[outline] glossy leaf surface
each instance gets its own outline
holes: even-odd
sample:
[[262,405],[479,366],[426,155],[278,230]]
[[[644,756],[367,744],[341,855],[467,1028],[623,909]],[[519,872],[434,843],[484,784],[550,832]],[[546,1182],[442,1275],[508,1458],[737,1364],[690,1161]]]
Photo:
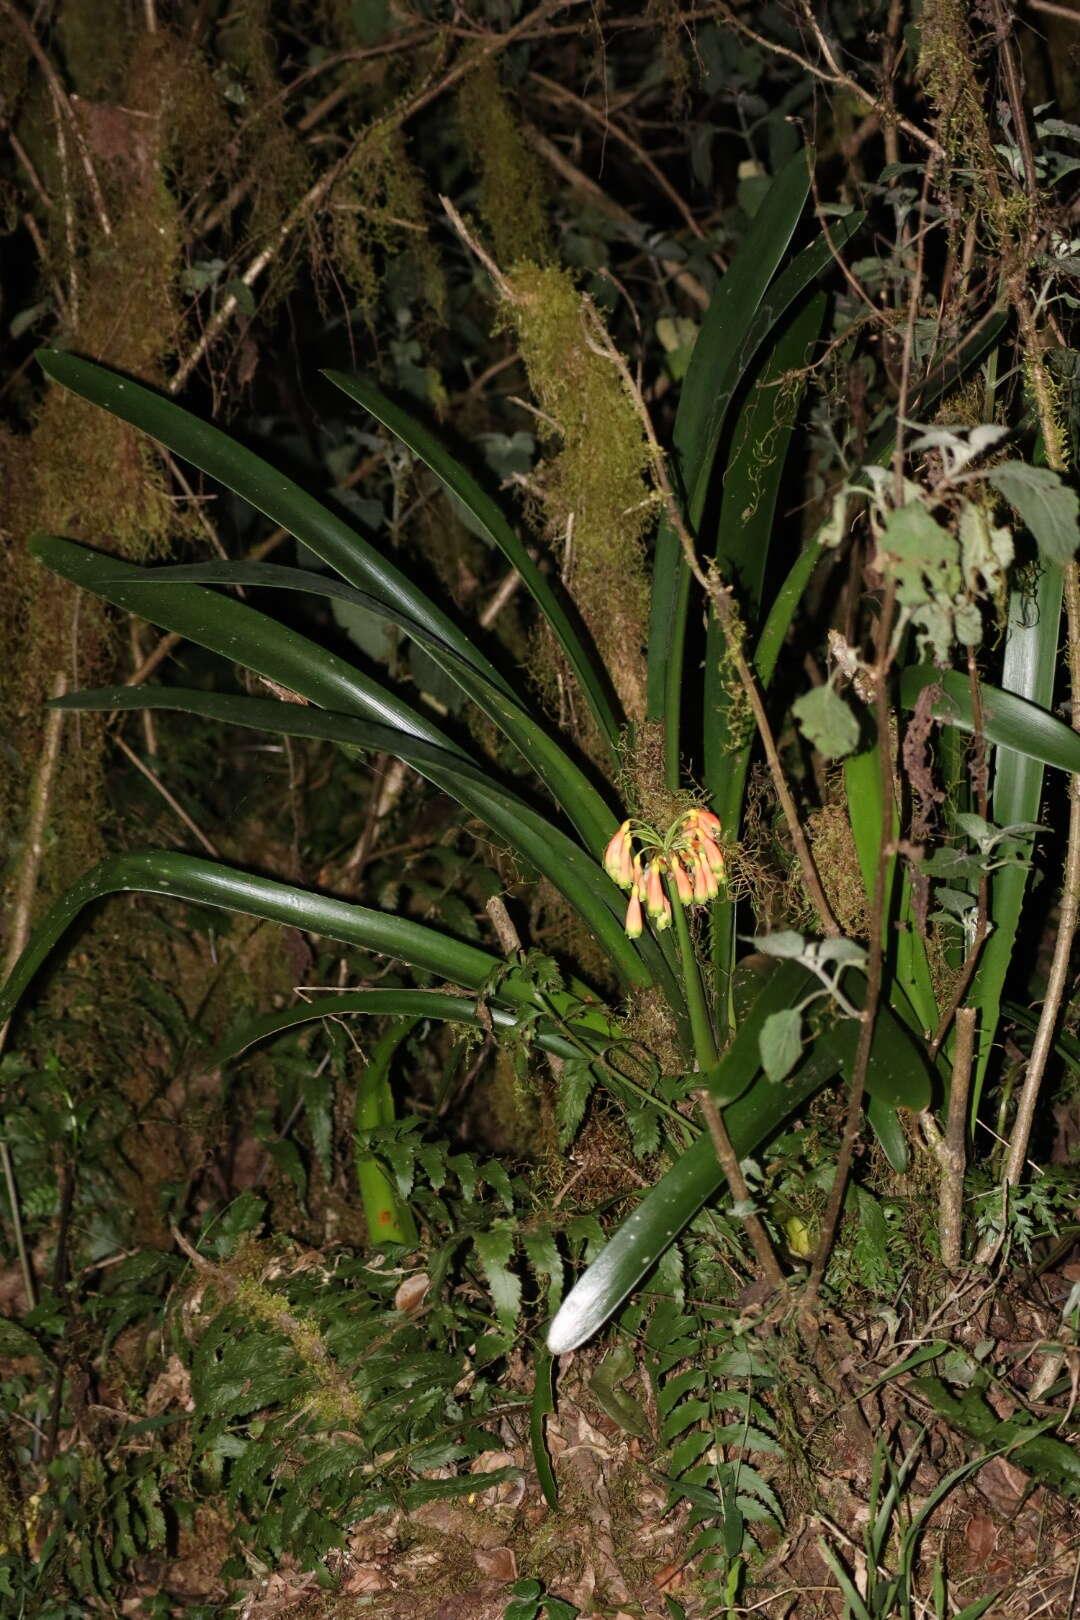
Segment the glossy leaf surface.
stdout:
[[380,391],[368,379],[329,369],[325,377],[402,441],[468,509],[474,519],[519,574],[551,626],[575,674],[609,748],[613,749],[620,727],[605,679],[566,607],[496,503],[477,480],[428,429]]

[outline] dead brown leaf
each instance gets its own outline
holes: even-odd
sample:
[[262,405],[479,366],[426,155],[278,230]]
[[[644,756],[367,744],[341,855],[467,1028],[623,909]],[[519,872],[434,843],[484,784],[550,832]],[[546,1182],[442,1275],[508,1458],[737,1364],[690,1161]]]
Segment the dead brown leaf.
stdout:
[[404,1280],[395,1292],[394,1300],[395,1308],[405,1313],[417,1309],[422,1302],[430,1286],[430,1276],[424,1272],[418,1272]]
[[512,1548],[504,1545],[490,1550],[477,1549],[474,1556],[478,1567],[485,1577],[506,1584],[516,1580],[518,1572],[516,1556]]
[[965,1532],[965,1540],[968,1548],[974,1558],[982,1562],[990,1556],[996,1543],[996,1531],[993,1521],[986,1515],[975,1515],[968,1522]]

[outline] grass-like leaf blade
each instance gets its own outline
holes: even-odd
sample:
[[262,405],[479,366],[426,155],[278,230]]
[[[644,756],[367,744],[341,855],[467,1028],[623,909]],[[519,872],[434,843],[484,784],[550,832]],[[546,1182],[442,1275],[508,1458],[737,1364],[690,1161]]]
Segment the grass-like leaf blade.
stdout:
[[405,444],[463,504],[516,571],[540,608],[560,644],[588,702],[613,758],[619,725],[606,680],[550,581],[546,578],[499,507],[474,476],[452,456],[435,436],[366,378],[328,369],[323,375]]
[[[1010,598],[1001,676],[1003,690],[1035,706],[1043,714],[1052,706],[1057,669],[1064,577],[1062,569],[1048,564],[1042,569],[1032,597],[1014,591]],[[990,908],[992,931],[981,953],[969,998],[981,1010],[970,1108],[972,1120],[976,1117],[985,1076],[996,1039],[1005,980],[1013,954],[1029,876],[1027,867],[1012,864],[995,873],[991,887]],[[993,779],[992,818],[1000,826],[1039,822],[1045,762],[1002,744],[997,747]]]
[[594,854],[600,858],[615,825],[615,817],[583,771],[515,699],[490,681],[448,645],[394,606],[327,575],[303,569],[267,563],[210,562],[142,570],[141,583],[148,587],[163,588],[185,583],[216,585],[238,584],[249,587],[304,592],[357,605],[392,624],[421,645],[458,686],[513,743],[529,765],[538,774]]
[[41,349],[37,357],[46,375],[81,397],[134,426],[235,493],[301,541],[351,583],[401,607],[413,619],[452,646],[489,679],[509,689],[500,674],[452,620],[341,516],[330,509],[273,466],[217,428],[148,388],[102,366],[61,350]]
[[315,708],[273,700],[166,687],[142,688],[120,687],[74,693],[54,701],[61,708],[103,711],[157,709],[191,713],[226,724],[326,740],[370,752],[385,752],[402,759],[442,789],[503,837],[555,885],[595,933],[609,957],[629,984],[651,983],[649,971],[623,929],[624,898],[599,865],[569,837],[477,765],[444,746],[410,736],[398,729]]
[[[416,966],[472,991],[479,991],[499,965],[499,959],[471,944],[453,939],[425,925],[186,854],[156,850],[109,857],[85,874],[45,913],[0,993],[0,1023],[10,1016],[33,977],[62,935],[86,907],[109,894],[140,891],[262,918],[330,938]],[[509,1006],[536,1006],[536,990],[512,973],[500,979],[496,998]]]
[[[581,1345],[601,1327],[724,1180],[710,1139],[705,1135],[692,1144],[624,1222],[568,1295],[549,1330],[548,1344],[553,1353],[564,1353]],[[752,1154],[800,1104],[841,1071],[850,1071],[859,1027],[853,1020],[840,1021],[818,1038],[795,1074],[775,1083],[762,1076],[757,1038],[764,1019],[779,1004],[790,1006],[814,979],[806,970],[794,962],[784,963],[767,979],[724,1058],[701,1079],[724,1109],[724,1121],[738,1158]],[[887,1007],[881,1007],[876,1021],[866,1088],[884,1102],[922,1108],[929,1099],[929,1080],[915,1044]],[[849,973],[844,985],[858,1005],[865,994],[865,981]]]
[[[981,688],[983,708],[984,734],[988,741],[1034,761],[1075,774],[1080,773],[1080,736],[1041,705],[999,688],[984,684]],[[941,672],[932,666],[916,665],[903,671],[900,684],[901,701],[904,707],[913,708],[921,690],[930,684],[940,684],[943,693],[933,706],[934,717],[943,723],[970,732],[975,727],[967,677],[954,671]]]

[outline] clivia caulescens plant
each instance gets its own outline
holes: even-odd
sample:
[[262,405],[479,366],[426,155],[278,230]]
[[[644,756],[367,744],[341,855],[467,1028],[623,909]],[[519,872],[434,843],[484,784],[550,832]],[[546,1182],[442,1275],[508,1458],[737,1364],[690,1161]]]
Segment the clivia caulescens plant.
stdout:
[[[1052,714],[1059,628],[1076,546],[1076,499],[1054,468],[1001,459],[997,435],[935,426],[907,472],[911,421],[929,422],[958,383],[977,374],[994,410],[995,378],[1022,370],[1004,359],[1008,311],[989,307],[940,359],[907,370],[903,417],[883,406],[864,459],[815,533],[777,520],[800,401],[827,316],[826,286],[863,219],[852,211],[793,248],[811,186],[806,152],[778,171],[704,314],[664,455],[631,374],[588,300],[581,302],[581,363],[611,368],[641,422],[654,513],[643,749],[578,618],[488,490],[426,428],[364,378],[329,371],[327,379],[429,469],[520,576],[590,717],[589,763],[467,631],[344,517],[225,433],[151,390],[68,352],[40,354],[48,378],[147,434],[296,537],[322,568],[219,561],[141,568],[51,534],[34,535],[30,548],[44,565],[109,602],[253,671],[269,689],[301,702],[164,685],[84,691],[60,699],[63,709],[186,711],[207,720],[395,756],[454,800],[559,893],[608,966],[601,986],[512,950],[505,958],[422,922],[171,850],[117,855],[87,874],[43,919],[0,998],[3,1020],[78,911],[104,894],[135,888],[284,923],[415,968],[423,983],[320,994],[235,1033],[212,1056],[216,1063],[305,1021],[353,1015],[439,1020],[527,1038],[557,1063],[575,1129],[590,1087],[603,1088],[637,1123],[644,1152],[664,1151],[669,1167],[562,1300],[554,1278],[549,1348],[567,1352],[597,1333],[728,1178],[816,1093],[838,1081],[846,1100],[846,1161],[866,1121],[895,1172],[910,1163],[901,1109],[937,1130],[929,1105],[946,1095],[958,1011],[978,1010],[971,1119],[993,1055],[1028,873],[1026,853],[1047,766],[1080,774],[1080,738]],[[779,658],[818,565],[857,527],[865,557],[851,571],[876,597],[873,659],[841,638],[825,680],[788,704],[805,740],[826,763],[846,832],[844,881],[860,893],[840,925],[789,778],[799,748],[773,686]],[[253,604],[264,589],[361,607],[423,653],[523,761],[516,777],[388,684]],[[955,770],[950,803],[975,820],[947,824],[947,867],[929,868],[909,837],[894,740],[901,709],[916,717],[905,757],[927,783],[927,740],[937,727],[974,734],[981,759],[995,755],[992,793]],[[802,928],[763,935],[724,876],[745,833],[756,757],[798,873]],[[1036,609],[1006,571],[1025,525],[1041,553]],[[408,1243],[409,1224],[378,1205],[393,1189],[368,1176],[372,1232]],[[820,1287],[846,1182],[840,1161],[810,1280]],[[938,904],[938,958],[928,955],[930,884]],[[712,1111],[707,1132],[688,1115],[691,1091]],[[1003,633],[983,646],[983,620],[1001,610]],[[365,1107],[364,1128],[385,1122],[386,1097]],[[649,759],[648,781],[627,763]],[[982,681],[981,657],[1001,687]],[[628,1026],[626,1008],[651,1009]]]

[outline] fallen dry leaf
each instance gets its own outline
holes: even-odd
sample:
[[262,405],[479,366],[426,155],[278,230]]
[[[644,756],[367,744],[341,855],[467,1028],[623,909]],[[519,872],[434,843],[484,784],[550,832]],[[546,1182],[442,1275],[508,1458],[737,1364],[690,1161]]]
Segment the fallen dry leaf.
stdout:
[[996,1543],[996,1532],[993,1521],[986,1515],[975,1515],[968,1522],[965,1533],[966,1544],[973,1557],[984,1562],[993,1551]]
[[686,1583],[682,1565],[678,1563],[667,1563],[660,1568],[653,1577],[653,1584],[660,1592],[673,1592]]
[[365,1564],[355,1568],[350,1572],[341,1589],[344,1594],[355,1595],[380,1592],[386,1589],[388,1583],[379,1567],[373,1564]]
[[476,1563],[481,1572],[488,1578],[505,1584],[516,1580],[518,1572],[516,1556],[513,1550],[506,1545],[489,1550],[477,1549],[474,1554]]
[[178,1406],[187,1413],[194,1409],[189,1372],[175,1353],[170,1356],[165,1369],[155,1380],[146,1396],[146,1414],[151,1417],[159,1416],[172,1406]]
[[394,1298],[395,1308],[406,1313],[417,1309],[422,1302],[430,1286],[430,1276],[424,1272],[419,1272],[405,1279],[396,1290]]
[[998,1514],[1004,1518],[1008,1518],[1015,1514],[1029,1486],[1028,1476],[1025,1472],[1000,1456],[990,1460],[978,1473],[976,1477],[978,1488]]

